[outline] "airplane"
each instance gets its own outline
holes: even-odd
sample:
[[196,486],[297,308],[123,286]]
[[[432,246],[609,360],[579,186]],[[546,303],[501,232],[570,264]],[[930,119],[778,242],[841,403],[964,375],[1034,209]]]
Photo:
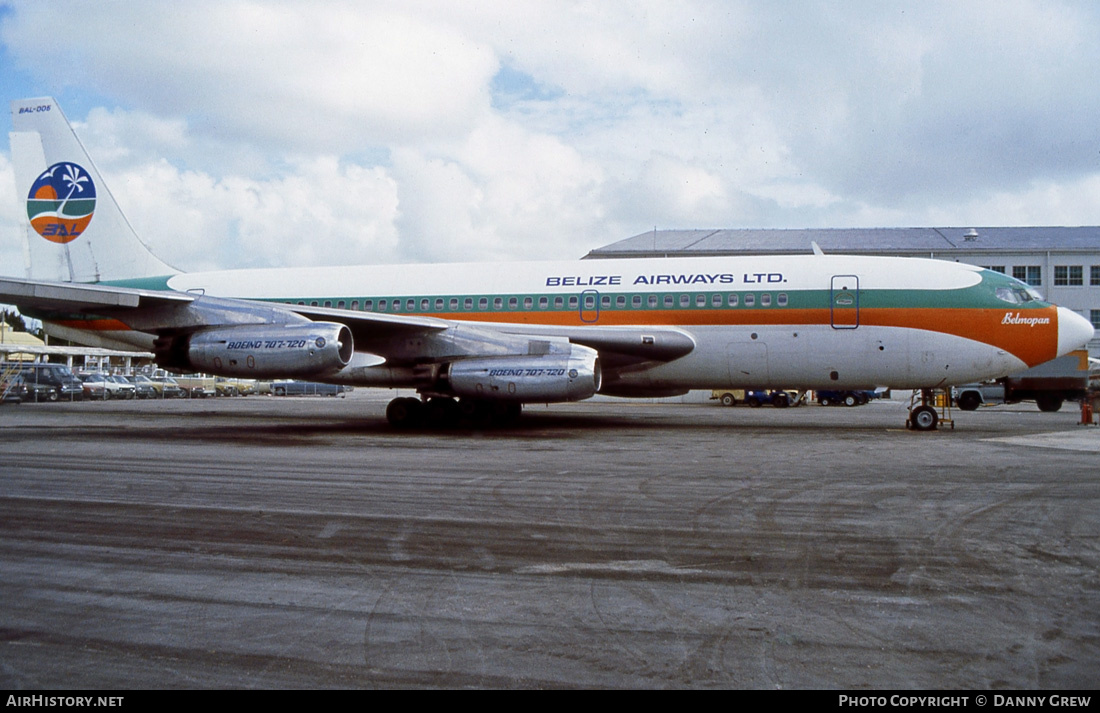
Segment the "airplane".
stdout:
[[0,299],[43,321],[47,333],[91,346],[151,350],[161,367],[233,377],[292,378],[361,386],[415,389],[420,398],[398,397],[387,406],[387,420],[398,428],[512,420],[525,404],[579,401],[598,394],[627,397],[670,396],[693,389],[756,388],[860,390],[881,387],[921,390],[921,404],[911,409],[909,423],[917,431],[934,431],[940,417],[931,402],[932,389],[1008,375],[1085,346],[1095,331],[1083,316],[1045,301],[1022,281],[976,266],[931,259],[827,255],[818,250],[801,256],[687,257],[516,263],[313,267],[181,272],[155,257],[130,226],[55,99],[39,98],[12,101],[12,153],[17,189],[26,197],[28,278],[0,278]]

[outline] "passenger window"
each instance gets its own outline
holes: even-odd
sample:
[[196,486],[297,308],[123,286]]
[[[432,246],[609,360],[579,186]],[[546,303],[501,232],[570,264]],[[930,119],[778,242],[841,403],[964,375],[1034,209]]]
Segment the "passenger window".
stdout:
[[373,311],[374,303],[373,305],[373,300],[365,300],[363,304],[363,311]]
[[658,296],[654,294],[649,294],[647,301],[649,307],[658,307]]
[[344,300],[340,300],[339,302],[338,300],[337,306],[338,308],[343,309],[345,306],[345,302]]
[[746,294],[744,298],[744,306],[749,307],[754,306],[755,302],[755,296],[752,294]]
[[510,297],[508,301],[509,309],[513,310],[518,308],[518,298],[514,297]]
[[731,293],[727,295],[727,304],[732,307],[739,305],[739,298],[737,294]]
[[410,298],[406,300],[406,311],[410,312],[415,311],[416,302],[414,298]]
[[569,296],[569,307],[574,309],[579,306],[579,300],[577,296]]
[[449,301],[449,308],[452,310],[457,310],[459,302],[457,298],[451,298]]
[[706,295],[702,294],[698,294],[696,298],[696,307],[705,307],[707,302]]
[[504,302],[502,297],[496,297],[493,301],[494,310],[502,310],[503,308]]
[[611,306],[611,297],[608,295],[603,295],[601,299],[601,303],[603,307],[607,308]]
[[761,306],[770,306],[771,302],[771,293],[766,293],[761,295]]
[[479,298],[478,305],[479,310],[487,310],[488,306],[488,297],[483,297]]
[[631,302],[633,308],[640,308],[642,305],[642,299],[641,295],[633,295]]
[[387,308],[387,300],[382,299],[384,300],[379,300],[378,305],[379,312],[380,311],[385,312]]
[[327,307],[331,307],[331,300],[327,300],[324,302],[324,306]]
[[473,297],[468,297],[464,299],[463,305],[465,310],[473,310]]
[[722,307],[723,297],[719,294],[716,293],[712,295],[711,301],[712,307]]
[[666,294],[664,297],[664,307],[670,307],[674,306],[674,296],[670,294]]
[[533,306],[533,297],[525,297],[523,301],[524,309],[531,309]]
[[562,308],[564,305],[564,300],[562,296],[557,296],[554,300],[554,304],[555,308]]
[[435,303],[435,310],[442,310],[444,307],[444,298],[436,298]]
[[779,293],[777,296],[777,306],[787,306],[788,302],[788,295],[785,293]]
[[680,296],[679,302],[681,307],[686,307],[690,306],[690,295],[684,294]]
[[547,297],[544,296],[539,298],[539,309],[547,309],[549,305],[549,301]]

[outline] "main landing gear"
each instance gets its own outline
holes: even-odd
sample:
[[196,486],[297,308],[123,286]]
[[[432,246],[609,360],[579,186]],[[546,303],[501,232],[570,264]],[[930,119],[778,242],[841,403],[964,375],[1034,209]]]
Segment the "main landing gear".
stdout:
[[926,432],[936,430],[940,423],[949,424],[954,429],[954,422],[950,415],[950,394],[941,390],[922,389],[918,392],[914,392],[909,405],[909,417],[906,422],[906,427],[913,430]]
[[446,397],[437,396],[424,400],[412,397],[400,397],[391,401],[387,408],[386,415],[391,426],[402,430],[414,429],[480,428],[512,425],[518,420],[522,411],[522,403]]

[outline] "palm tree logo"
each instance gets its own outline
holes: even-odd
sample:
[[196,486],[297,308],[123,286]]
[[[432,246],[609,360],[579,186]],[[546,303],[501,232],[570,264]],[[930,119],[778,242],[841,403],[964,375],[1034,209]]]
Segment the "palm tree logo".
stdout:
[[74,192],[83,192],[84,188],[81,184],[86,183],[91,183],[89,177],[83,173],[83,169],[75,164],[69,164],[65,165],[65,172],[61,179],[71,188],[59,207],[57,211],[59,215],[65,215],[65,207],[72,196]]

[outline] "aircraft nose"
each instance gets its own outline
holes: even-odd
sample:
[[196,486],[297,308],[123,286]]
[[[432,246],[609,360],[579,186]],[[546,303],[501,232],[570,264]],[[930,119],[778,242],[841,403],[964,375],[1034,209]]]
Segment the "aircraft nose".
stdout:
[[1089,321],[1077,313],[1064,307],[1058,307],[1058,355],[1060,356],[1084,347],[1094,336],[1095,330]]

